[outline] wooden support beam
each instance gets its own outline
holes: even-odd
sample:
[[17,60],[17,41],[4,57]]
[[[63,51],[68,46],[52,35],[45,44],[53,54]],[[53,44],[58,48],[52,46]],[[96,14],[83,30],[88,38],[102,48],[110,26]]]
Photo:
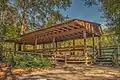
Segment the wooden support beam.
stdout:
[[[75,28],[80,29],[78,28],[83,29],[78,26],[72,25],[75,23],[72,23],[68,25],[67,24],[63,26],[57,26],[57,28],[51,28],[49,31],[49,29],[45,31],[39,33],[40,35],[43,34],[43,35],[47,33],[47,34],[52,33],[54,34],[57,33],[59,34],[59,32],[63,32],[64,30],[67,31],[70,29],[71,29],[71,30]],[[71,24],[72,27],[70,27]]]
[[120,51],[119,53],[120,50],[119,43],[117,47],[117,52],[116,57],[117,55],[116,59],[117,57],[118,62],[115,63],[117,63],[116,66],[117,67],[119,67],[119,57]]
[[95,38],[95,33],[93,24],[90,25],[91,29],[90,27],[90,32],[92,33],[92,37],[93,49],[93,55],[94,57],[92,58],[95,58],[95,40],[94,36]]
[[75,46],[75,39],[73,39],[73,46]]
[[25,42],[23,42],[23,51],[25,51]]
[[99,55],[101,56],[102,55],[101,50],[101,37],[100,36],[98,37],[99,43]]
[[14,53],[15,55],[17,50],[16,47],[16,43],[14,43]]
[[54,59],[55,65],[56,63],[56,57],[55,48],[54,50],[55,46],[54,43],[55,45],[55,37],[53,35],[53,40],[52,41],[53,49]]
[[42,48],[43,48],[44,51],[45,47],[45,45],[44,43]]
[[59,37],[60,36],[67,35],[75,33],[78,33],[82,31],[84,29],[75,29],[73,30],[66,31],[64,32],[60,32],[55,34],[55,33],[50,36],[48,35],[46,35],[46,33],[43,35],[39,36],[40,39],[44,39],[48,37],[49,36],[50,37],[54,36]]
[[84,44],[84,52],[85,60],[85,64],[88,65],[88,60],[87,62],[88,58],[87,50],[86,37],[87,37],[86,33],[86,29],[85,27],[83,32]]
[[[75,46],[75,39],[73,39],[73,46]],[[73,47],[73,51],[75,48],[76,47]],[[75,51],[72,53],[75,54]]]
[[117,48],[118,52],[117,50],[117,55],[119,55],[120,53],[120,49],[119,44]]
[[76,34],[78,33],[74,34],[71,34],[63,36],[57,36],[57,39],[60,39],[57,41],[60,41],[65,40],[63,41],[67,40],[71,40],[73,37],[74,39],[81,38],[82,37],[82,33]]
[[58,48],[57,42],[56,40],[55,44],[56,52],[57,50],[57,46]]
[[94,33],[92,33],[92,37],[93,49],[93,56],[95,56],[95,42]]
[[43,60],[43,55],[45,52],[45,44],[42,44],[42,50],[41,57]]
[[18,44],[18,51],[21,51],[22,49],[21,50],[22,44]]
[[[84,30],[82,28],[78,29],[74,29],[74,27],[72,30],[68,30],[62,31],[64,30],[61,31],[60,29],[60,33],[59,30],[55,31],[47,32],[43,34],[37,35],[37,38],[43,41],[44,43],[44,40],[48,42],[46,38],[50,38],[48,39],[52,41],[52,36],[60,37],[60,36],[72,34],[82,32]],[[27,38],[30,39],[31,41],[35,39],[33,38],[34,39]],[[62,29],[64,28],[60,28]],[[77,35],[76,37],[78,37]],[[56,29],[55,28],[55,30],[56,30]]]
[[65,60],[65,65],[67,65],[67,56],[65,52],[65,58],[64,62]]
[[34,51],[37,52],[37,38],[35,38],[35,44],[34,47],[35,45]]

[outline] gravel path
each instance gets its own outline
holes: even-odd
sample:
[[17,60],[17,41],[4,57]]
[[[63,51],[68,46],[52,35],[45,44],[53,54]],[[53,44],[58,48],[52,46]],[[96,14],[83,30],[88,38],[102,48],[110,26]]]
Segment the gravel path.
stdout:
[[62,66],[64,67],[58,67],[54,69],[50,70],[48,70],[41,72],[37,71],[33,73],[19,77],[19,80],[120,80],[120,68],[105,67],[97,66],[91,66],[79,65],[75,65],[71,64],[73,65]]

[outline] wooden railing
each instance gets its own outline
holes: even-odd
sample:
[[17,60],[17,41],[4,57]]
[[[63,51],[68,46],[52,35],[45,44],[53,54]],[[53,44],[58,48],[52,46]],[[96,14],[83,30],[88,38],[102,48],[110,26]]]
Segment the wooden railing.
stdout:
[[[119,45],[118,47],[114,46],[109,46],[111,47],[105,47],[101,49],[104,50],[108,49],[106,50],[110,49],[108,50],[113,50],[110,55],[113,56],[112,57],[112,61],[114,66],[118,66],[119,65],[118,62],[118,57],[119,49]],[[103,54],[105,55],[109,55],[110,54]],[[109,51],[109,52],[110,52],[111,51]]]
[[117,48],[115,47],[116,48],[112,48],[114,49],[112,53],[112,58],[113,64],[114,66],[118,66],[117,55],[118,51],[117,53]]
[[[77,50],[75,51],[79,50],[83,50],[84,48],[84,46],[76,45],[77,46],[73,46],[63,47],[51,48],[38,49],[36,49],[36,52],[51,51],[53,50],[64,51],[62,52],[67,51],[71,51],[69,50],[73,51]],[[23,50],[25,53],[25,51],[28,52],[35,52],[35,50]],[[87,46],[87,48],[94,48],[91,46]]]
[[113,60],[114,64],[118,67],[119,65],[119,55],[120,57],[119,51],[119,47],[117,47],[113,53]]
[[[49,57],[51,59],[56,60],[54,59],[58,60],[62,60],[66,63],[65,64],[68,62],[85,62],[85,58],[84,54],[80,56],[76,55],[73,55],[69,54],[69,56],[66,52],[67,51],[69,52],[70,51],[74,51],[72,52],[77,51],[83,51],[84,47],[85,46],[73,46],[71,47],[54,48],[50,48],[44,49],[39,49],[35,52],[36,51],[26,51],[28,50],[24,51],[11,51],[7,50],[9,51],[6,50],[6,52],[10,52],[22,54],[27,54],[40,55],[42,57]],[[92,51],[93,47],[92,46],[88,46],[86,47],[90,49],[87,49],[88,53],[88,60],[86,61],[91,62],[93,61],[92,57],[93,59],[92,54],[93,56],[93,51],[92,53],[93,49]],[[62,56],[58,55],[54,56],[54,52],[53,54],[52,50],[56,50],[56,52],[65,52],[64,54],[60,55]],[[98,52],[96,48],[96,50],[96,55]],[[51,50],[47,52],[44,52],[48,50]],[[91,50],[91,54],[89,54],[90,52]]]

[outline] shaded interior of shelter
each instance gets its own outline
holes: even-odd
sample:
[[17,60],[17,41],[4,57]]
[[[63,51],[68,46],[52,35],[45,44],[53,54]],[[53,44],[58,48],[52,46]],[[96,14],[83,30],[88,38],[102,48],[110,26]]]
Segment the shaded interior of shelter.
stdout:
[[[54,55],[54,57],[56,57],[58,53],[60,55],[58,56],[63,55],[65,58],[65,55],[70,56],[75,55],[76,51],[79,55],[83,55],[86,59],[89,59],[85,57],[88,57],[89,53],[90,55],[96,54],[94,53],[96,49],[95,42],[95,37],[98,38],[99,41],[98,42],[99,45],[96,46],[98,47],[97,51],[100,55],[101,53],[101,44],[100,37],[102,33],[102,30],[100,24],[99,24],[92,22],[82,20],[74,19],[72,20],[70,20],[63,23],[57,24],[47,28],[40,29],[35,31],[21,36],[22,37],[18,40],[6,40],[6,42],[11,42],[15,43],[15,51],[18,51],[22,53],[30,52],[30,53],[32,52],[45,55],[46,54],[50,56]],[[62,47],[58,46],[58,43],[67,40],[72,40],[72,46]],[[75,45],[75,39],[83,39],[83,45]],[[86,39],[88,38],[92,38],[92,46],[88,46],[86,43]],[[53,46],[48,48],[44,46],[47,44],[51,44]],[[87,51],[90,47],[92,51],[92,53],[91,54]],[[31,49],[28,49],[27,45],[33,46],[32,47]],[[18,49],[16,49],[16,46],[18,46]],[[43,47],[40,47],[41,46]]]

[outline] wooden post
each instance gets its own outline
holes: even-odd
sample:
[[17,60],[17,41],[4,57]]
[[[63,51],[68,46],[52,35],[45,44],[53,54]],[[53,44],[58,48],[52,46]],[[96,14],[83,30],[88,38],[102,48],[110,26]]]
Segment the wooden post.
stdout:
[[53,48],[54,59],[55,65],[56,63],[56,56],[54,43],[55,43],[55,37],[53,37],[53,42],[52,40]]
[[73,53],[75,56],[75,50],[74,52],[75,48],[75,39],[73,39]]
[[44,52],[45,44],[42,45],[43,52]]
[[34,50],[36,54],[37,50],[37,38],[35,38],[35,46],[34,44],[35,48]]
[[15,55],[17,50],[16,49],[16,43],[14,43],[14,53]]
[[25,42],[23,42],[23,51],[25,51]]
[[21,51],[21,44],[18,44],[18,51]]
[[[87,61],[88,60],[88,55],[87,55],[87,44],[86,44],[86,36],[88,36],[86,35],[86,28],[84,29],[84,31],[83,31],[83,38],[84,38],[84,56],[85,56],[85,64],[88,65],[88,61]],[[85,26],[86,27],[86,26]]]
[[118,44],[117,50],[117,54],[115,55],[117,60],[116,64],[117,62],[117,65],[115,66],[119,67],[119,59],[118,61],[119,57],[120,53],[119,54],[120,48]]
[[67,56],[65,52],[65,65],[67,65]]
[[101,50],[101,37],[100,36],[98,37],[99,41],[99,55],[101,56],[102,55]]
[[75,39],[73,39],[73,49],[75,49]]
[[120,47],[118,45],[117,50],[118,48],[117,55],[120,55],[120,51],[119,53]]
[[44,44],[42,44],[42,48],[40,48],[40,44],[39,46],[39,50],[40,49],[42,49],[42,53],[40,53],[40,56],[43,61],[43,57],[44,49]]
[[75,39],[73,39],[73,46],[75,46]]
[[95,44],[94,33],[92,33],[92,37],[93,45],[93,55],[94,57],[92,58],[95,58]]
[[56,52],[57,50],[57,42],[56,40],[55,44]]

